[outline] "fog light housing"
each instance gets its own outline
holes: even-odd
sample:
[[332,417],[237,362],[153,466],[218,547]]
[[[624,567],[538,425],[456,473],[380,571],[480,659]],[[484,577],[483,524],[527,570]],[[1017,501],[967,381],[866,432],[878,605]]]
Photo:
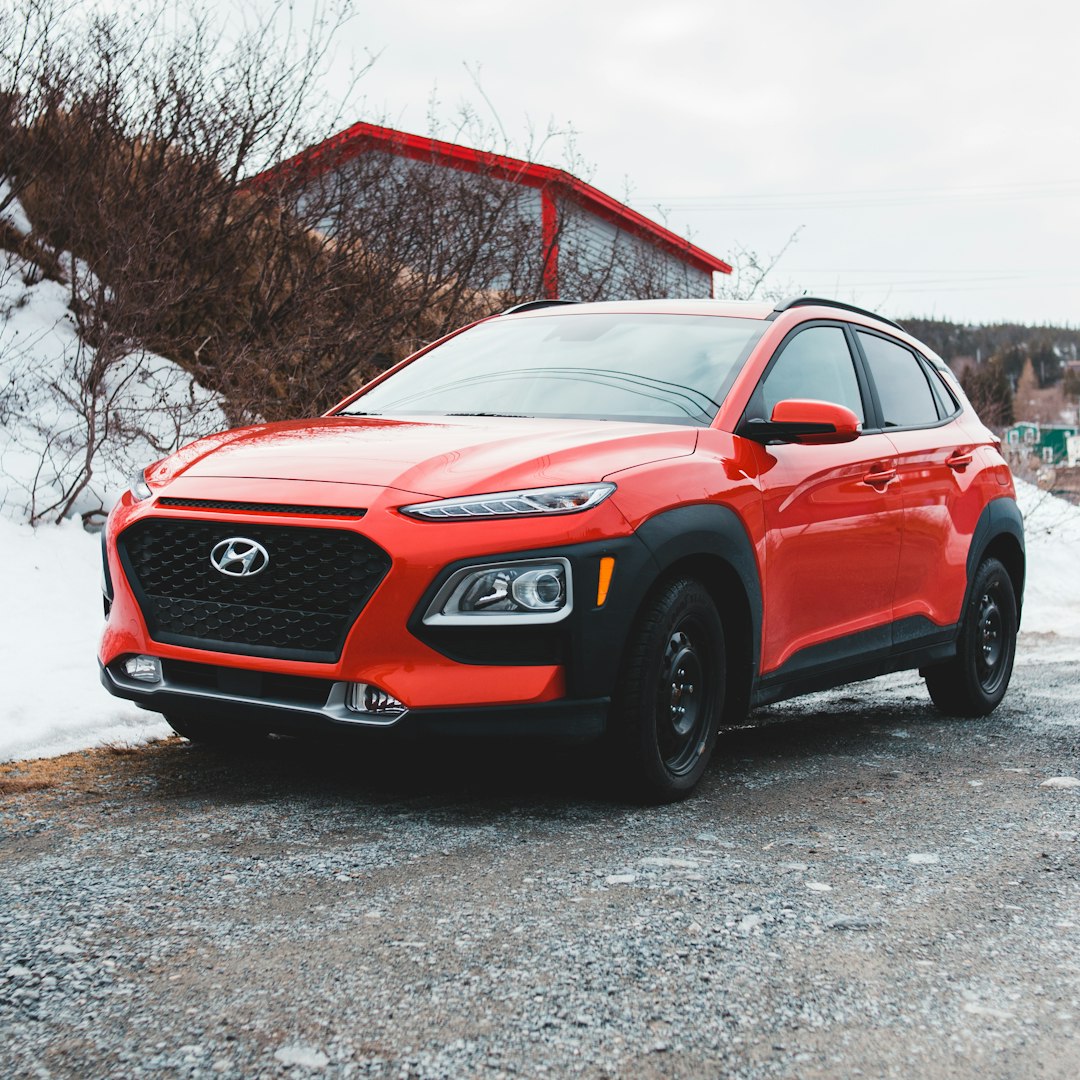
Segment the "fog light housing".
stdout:
[[478,626],[483,625],[519,625],[523,623],[552,623],[564,619],[572,609],[572,578],[569,560],[561,558],[522,560],[471,566],[456,571],[440,589],[424,615],[423,622],[428,625]]
[[123,664],[124,673],[130,678],[147,683],[158,683],[162,681],[162,672],[161,661],[156,657],[144,655],[136,655],[126,659]]
[[404,704],[390,694],[373,684],[361,683],[350,683],[346,695],[346,706],[350,711],[366,715],[390,718],[399,716],[407,710]]

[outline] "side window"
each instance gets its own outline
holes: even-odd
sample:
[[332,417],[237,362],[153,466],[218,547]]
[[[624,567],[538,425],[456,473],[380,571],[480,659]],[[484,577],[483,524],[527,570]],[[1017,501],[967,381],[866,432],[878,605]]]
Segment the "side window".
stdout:
[[961,407],[959,403],[940,372],[932,365],[921,359],[919,363],[923,373],[930,382],[930,390],[937,405],[937,416],[944,420],[946,416],[952,416]]
[[928,372],[932,387],[936,387],[936,394],[943,409],[942,417],[951,416],[959,410],[959,403],[943,375],[931,365],[927,365],[926,369]]
[[858,337],[867,361],[880,401],[885,427],[921,426],[936,423],[939,418],[939,410],[925,372],[913,353],[905,347],[877,336],[858,331]]
[[865,419],[862,401],[856,373],[844,331],[838,327],[814,326],[800,332],[788,342],[752,397],[746,414],[748,419],[769,419],[776,404],[787,399],[811,399],[843,405],[852,410],[861,422]]
[[930,387],[939,419],[946,417],[953,410],[946,407],[944,397],[944,387],[931,368],[924,361],[918,360],[919,365]]

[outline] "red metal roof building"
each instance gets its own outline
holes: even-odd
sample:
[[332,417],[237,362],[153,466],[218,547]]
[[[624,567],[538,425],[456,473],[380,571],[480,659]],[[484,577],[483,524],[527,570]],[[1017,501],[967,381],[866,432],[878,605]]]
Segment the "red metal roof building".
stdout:
[[[730,265],[564,170],[361,122],[259,175],[253,184],[288,171],[314,176],[342,169],[347,163],[363,154],[379,152],[425,165],[476,174],[517,186],[522,191],[521,213],[537,218],[544,298],[557,298],[570,280],[579,284],[588,282],[590,273],[609,272],[601,294],[580,298],[597,299],[637,298],[640,292],[627,277],[629,264],[624,259],[622,277],[611,275],[612,253],[617,247],[648,260],[651,270],[650,291],[675,298],[713,297],[714,273],[731,273]],[[575,228],[566,228],[571,219]]]

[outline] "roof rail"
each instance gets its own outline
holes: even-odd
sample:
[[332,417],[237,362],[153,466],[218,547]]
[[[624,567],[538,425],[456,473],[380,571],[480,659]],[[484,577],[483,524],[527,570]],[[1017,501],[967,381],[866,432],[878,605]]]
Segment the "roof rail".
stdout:
[[903,331],[904,329],[900,324],[879,314],[857,306],[835,300],[811,296],[799,295],[779,302],[773,309],[773,316],[795,307],[806,306],[823,306],[841,309],[870,317]]
[[539,299],[516,304],[501,312],[500,315],[507,315],[526,311],[535,310],[551,306],[571,304],[577,303],[577,301],[560,299]]

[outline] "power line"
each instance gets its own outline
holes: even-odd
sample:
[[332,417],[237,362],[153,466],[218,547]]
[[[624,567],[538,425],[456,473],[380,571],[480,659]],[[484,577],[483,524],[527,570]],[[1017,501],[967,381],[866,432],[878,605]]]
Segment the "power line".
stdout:
[[1055,190],[1063,187],[1074,188],[1080,187],[1080,178],[1067,178],[1059,180],[1002,184],[946,185],[919,187],[853,189],[841,189],[830,191],[727,193],[720,195],[703,194],[680,196],[639,196],[638,199],[674,201],[683,200],[701,201],[731,199],[803,198],[862,196],[873,195],[904,195],[919,194],[1009,191],[1018,190]]
[[1043,282],[1022,282],[1006,285],[996,282],[979,282],[965,283],[952,281],[947,283],[923,282],[902,282],[892,283],[887,281],[843,283],[839,281],[832,286],[835,291],[859,289],[890,293],[918,293],[931,291],[935,294],[949,292],[1000,291],[1013,292],[1036,289],[1044,292],[1057,289],[1075,289],[1080,287],[1080,279]]
[[[882,278],[904,285],[956,284],[966,279],[970,283],[988,285],[1003,285],[1013,282],[1029,282],[1036,285],[1049,279],[1061,284],[1072,283],[1080,284],[1080,275],[1066,270],[1064,278],[1060,277],[1061,270],[1034,270],[1030,272],[1009,273],[936,271],[931,268],[920,272],[883,270],[879,271],[863,271],[826,268],[783,268],[783,273],[804,277],[839,279],[863,279],[862,283],[871,286],[879,285]],[[919,277],[919,273],[930,276]]]
[[684,212],[727,212],[825,209],[884,208],[961,200],[978,204],[1020,201],[1039,201],[1080,196],[1080,178],[1030,183],[904,188],[854,189],[845,191],[815,191],[705,195],[638,196],[633,200],[639,204],[656,204]]

